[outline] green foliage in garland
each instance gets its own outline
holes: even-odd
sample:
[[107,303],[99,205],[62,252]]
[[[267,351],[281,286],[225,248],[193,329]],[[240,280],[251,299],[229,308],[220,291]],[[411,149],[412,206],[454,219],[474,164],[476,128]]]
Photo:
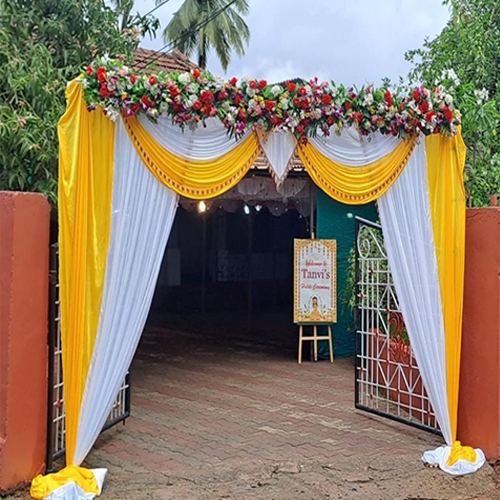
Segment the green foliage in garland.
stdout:
[[[124,13],[119,5],[114,9],[105,0],[0,0],[0,108],[0,190],[36,191],[45,194],[54,205],[57,199],[57,160],[58,156],[57,123],[65,108],[65,89],[67,82],[80,72],[83,63],[99,53],[110,52],[124,60],[130,60],[137,45],[141,34],[156,29],[157,21],[130,15],[129,9]],[[127,26],[122,29],[125,13]],[[128,9],[127,2],[121,2]]]
[[406,58],[414,64],[410,76],[410,84],[417,82],[427,85],[434,85],[436,81],[443,81],[443,75],[454,87],[453,92],[456,106],[461,110],[463,126],[462,132],[467,148],[467,159],[465,176],[469,205],[476,206],[488,205],[491,194],[500,194],[500,1],[496,0],[444,0],[451,8],[451,19],[440,35],[432,40],[427,40],[422,48],[408,52]]

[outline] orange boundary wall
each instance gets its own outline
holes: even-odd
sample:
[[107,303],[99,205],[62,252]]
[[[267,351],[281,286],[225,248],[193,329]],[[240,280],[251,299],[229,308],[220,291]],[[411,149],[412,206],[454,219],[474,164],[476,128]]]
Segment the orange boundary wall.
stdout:
[[462,346],[458,431],[458,438],[465,444],[482,448],[489,460],[500,459],[500,207],[485,208],[467,210],[465,269],[464,315]]
[[31,480],[36,474],[44,472],[47,417],[47,369],[48,359],[47,348],[48,326],[49,256],[50,207],[45,197],[39,194],[30,193],[0,192],[0,493],[5,493]]

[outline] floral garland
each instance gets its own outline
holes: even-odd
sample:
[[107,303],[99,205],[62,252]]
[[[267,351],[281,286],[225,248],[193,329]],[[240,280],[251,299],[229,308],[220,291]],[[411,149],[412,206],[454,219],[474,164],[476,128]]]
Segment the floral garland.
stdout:
[[161,71],[149,75],[137,73],[120,62],[104,57],[95,60],[85,69],[81,78],[89,111],[101,107],[106,116],[115,121],[121,113],[126,117],[144,113],[154,121],[162,114],[170,115],[175,124],[192,126],[209,117],[218,117],[232,135],[240,136],[249,128],[260,127],[267,131],[276,128],[289,130],[298,138],[316,135],[319,129],[325,135],[329,135],[332,128],[337,132],[344,127],[355,126],[363,136],[376,131],[401,137],[418,133],[454,135],[461,120],[460,111],[455,108],[452,96],[442,84],[431,90],[424,87],[415,88],[410,95],[402,95],[383,88],[377,89],[370,85],[359,89],[347,88],[326,82],[319,83],[317,77],[308,82],[297,82],[287,81],[283,84],[268,85],[267,81],[245,78],[238,86],[236,78],[224,81],[207,72],[194,69],[189,72],[167,74]]

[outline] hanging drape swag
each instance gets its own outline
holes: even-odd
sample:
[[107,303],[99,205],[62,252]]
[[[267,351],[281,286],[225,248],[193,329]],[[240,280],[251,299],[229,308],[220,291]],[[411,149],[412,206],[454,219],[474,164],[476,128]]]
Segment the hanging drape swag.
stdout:
[[34,478],[31,493],[36,498],[50,498],[51,493],[63,487],[64,498],[72,499],[87,493],[86,499],[100,493],[104,476],[102,470],[87,471],[79,467],[97,438],[135,352],[149,310],[163,254],[175,214],[178,194],[194,199],[211,199],[233,188],[243,178],[260,154],[268,157],[278,181],[283,181],[291,156],[295,150],[315,183],[334,199],[351,205],[377,199],[392,274],[410,339],[423,380],[447,445],[424,454],[423,460],[436,462],[445,471],[458,475],[476,470],[485,462],[483,452],[456,443],[464,264],[465,204],[462,173],[466,154],[461,137],[423,136],[401,139],[376,133],[364,138],[350,128],[340,134],[297,144],[294,138],[251,132],[237,141],[227,135],[221,126],[208,118],[206,127],[182,130],[162,118],[157,125],[136,117],[120,119],[116,125],[99,112],[89,113],[82,97],[82,86],[73,81],[67,89],[68,109],[59,124],[60,155],[59,180],[61,321],[66,419],[67,468],[57,474]]

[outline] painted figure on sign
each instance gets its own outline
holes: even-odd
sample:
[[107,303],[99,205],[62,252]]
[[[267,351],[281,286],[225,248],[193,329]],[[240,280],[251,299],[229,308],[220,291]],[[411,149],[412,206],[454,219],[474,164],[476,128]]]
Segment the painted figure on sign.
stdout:
[[312,298],[312,310],[310,315],[309,316],[309,320],[314,321],[320,321],[323,319],[319,311],[318,306],[318,297],[314,296]]

